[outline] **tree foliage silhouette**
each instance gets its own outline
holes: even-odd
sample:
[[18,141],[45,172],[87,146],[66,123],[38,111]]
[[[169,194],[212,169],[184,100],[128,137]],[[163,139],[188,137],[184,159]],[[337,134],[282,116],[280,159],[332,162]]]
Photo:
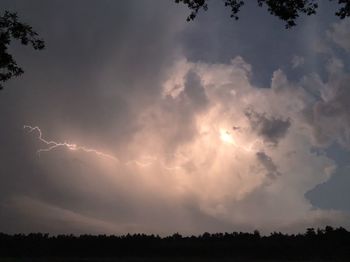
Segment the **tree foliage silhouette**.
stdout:
[[[296,25],[296,20],[299,16],[303,14],[310,15],[316,14],[318,3],[322,0],[256,0],[258,6],[261,7],[266,6],[269,13],[277,17],[285,22],[285,27],[290,28]],[[194,20],[200,10],[206,11],[208,8],[208,4],[209,0],[175,0],[176,3],[182,3],[186,5],[191,11],[190,15],[187,17],[187,21]],[[231,17],[237,20],[239,18],[238,14],[245,2],[244,0],[222,0],[225,6],[231,8]],[[339,10],[334,14],[342,19],[346,17],[350,16],[350,0],[336,0],[340,6]],[[330,0],[328,1],[334,2],[334,0]]]
[[4,88],[3,87],[3,83],[12,78],[20,75],[24,72],[22,68],[18,66],[12,55],[8,53],[8,48],[10,44],[13,39],[19,40],[21,44],[26,45],[30,45],[36,50],[40,50],[44,48],[45,44],[43,40],[38,38],[38,34],[34,31],[30,25],[18,21],[18,17],[16,13],[12,13],[8,11],[4,11],[6,12],[0,17],[0,89]]
[[328,226],[323,229],[308,228],[305,233],[297,234],[284,234],[280,232],[274,232],[269,235],[260,235],[259,230],[252,233],[243,232],[209,233],[207,232],[197,236],[183,236],[178,233],[164,237],[142,234],[138,234],[118,236],[110,235],[60,235],[50,236],[46,234],[38,233],[25,235],[21,234],[11,235],[0,233],[0,261],[18,261],[14,258],[32,261],[141,261],[253,261],[335,261],[350,261],[350,232],[343,228],[333,228]]

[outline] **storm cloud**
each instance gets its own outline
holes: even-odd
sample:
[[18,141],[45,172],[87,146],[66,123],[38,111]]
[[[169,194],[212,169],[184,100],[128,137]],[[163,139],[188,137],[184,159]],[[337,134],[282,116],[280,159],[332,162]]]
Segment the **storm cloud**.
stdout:
[[[343,24],[326,24],[315,38],[323,36],[328,51],[310,55],[310,31],[317,21],[305,18],[305,25],[288,32],[272,18],[253,11],[247,13],[247,18],[234,23],[223,18],[226,10],[216,9],[190,23],[185,22],[188,11],[170,1],[77,1],[71,2],[53,1],[1,1],[2,8],[18,11],[20,18],[32,25],[47,42],[47,50],[38,54],[14,44],[13,51],[26,72],[22,77],[10,82],[0,94],[0,112],[4,125],[0,132],[0,182],[0,231],[8,232],[93,233],[126,233],[141,232],[163,234],[178,232],[189,234],[208,232],[258,229],[264,232],[279,230],[294,232],[308,226],[331,224],[349,226],[346,210],[331,211],[331,205],[317,205],[317,197],[308,200],[304,193],[327,184],[333,176],[338,164],[337,159],[325,153],[330,144],[337,143],[345,150],[349,149],[348,65],[337,53],[339,48],[347,49]],[[327,61],[318,68],[312,66],[312,56]],[[22,125],[39,126],[42,132],[42,140],[37,129],[31,132]],[[52,141],[61,146],[52,148],[44,141]],[[262,34],[262,26],[270,30]]]

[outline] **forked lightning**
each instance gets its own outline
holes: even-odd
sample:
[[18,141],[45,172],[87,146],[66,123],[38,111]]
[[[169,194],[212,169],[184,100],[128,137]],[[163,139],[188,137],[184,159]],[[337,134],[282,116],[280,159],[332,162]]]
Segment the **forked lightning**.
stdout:
[[38,139],[47,146],[46,148],[42,148],[37,151],[37,152],[40,156],[40,153],[44,152],[48,152],[52,150],[56,149],[60,147],[64,147],[72,151],[82,151],[88,153],[92,153],[97,155],[101,157],[108,158],[119,162],[118,158],[114,156],[100,151],[95,149],[71,143],[63,142],[58,142],[51,140],[46,140],[43,136],[41,129],[37,126],[33,127],[28,125],[24,125],[24,129],[29,131],[30,133],[35,131],[39,134]]

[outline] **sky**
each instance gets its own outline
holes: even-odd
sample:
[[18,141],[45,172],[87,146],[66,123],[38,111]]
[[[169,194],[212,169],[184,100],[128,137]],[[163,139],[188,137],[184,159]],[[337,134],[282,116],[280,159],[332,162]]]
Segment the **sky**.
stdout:
[[349,159],[350,155],[350,96],[349,84],[350,20],[340,20],[334,16],[336,5],[322,0],[317,16],[298,18],[296,27],[285,30],[284,23],[250,0],[244,7],[237,22],[229,17],[229,11],[220,3],[210,3],[208,12],[201,12],[193,22],[185,22],[190,10],[170,0],[86,1],[2,0],[0,10],[16,11],[22,21],[29,23],[46,42],[46,50],[38,52],[17,43],[12,44],[10,50],[25,71],[23,75],[6,83],[0,94],[0,114],[3,123],[0,130],[0,231],[8,233],[47,232],[53,234],[75,233],[110,234],[143,233],[166,235],[176,232],[187,235],[207,232],[260,231],[264,233],[279,231],[290,233],[303,232],[307,227],[340,226],[350,229]]

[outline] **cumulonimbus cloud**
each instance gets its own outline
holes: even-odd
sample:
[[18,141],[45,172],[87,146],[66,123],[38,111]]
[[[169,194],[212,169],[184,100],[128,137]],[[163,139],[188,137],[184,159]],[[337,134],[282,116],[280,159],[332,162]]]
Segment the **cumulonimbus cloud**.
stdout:
[[[306,75],[301,82],[291,82],[281,68],[273,73],[270,88],[257,88],[251,81],[254,74],[252,66],[239,56],[226,63],[192,62],[180,54],[169,67],[170,57],[160,71],[161,62],[137,77],[130,73],[107,82],[103,74],[102,90],[94,89],[100,100],[109,102],[93,114],[85,118],[87,122],[109,122],[103,127],[97,126],[89,130],[94,135],[92,140],[85,132],[71,132],[66,126],[62,127],[61,142],[74,133],[75,137],[95,147],[99,137],[104,140],[103,129],[109,130],[106,141],[102,147],[121,161],[113,161],[63,147],[45,154],[34,164],[38,189],[24,197],[16,197],[6,203],[6,210],[15,206],[13,218],[20,214],[28,214],[36,219],[59,222],[44,213],[52,212],[65,223],[78,228],[80,219],[84,229],[94,227],[93,232],[105,232],[111,230],[122,233],[141,231],[151,233],[200,233],[204,231],[224,231],[258,229],[265,231],[276,230],[298,230],[308,226],[345,223],[347,216],[340,212],[315,210],[303,194],[328,179],[334,169],[335,163],[324,154],[317,154],[310,149],[316,147],[324,148],[334,140],[347,147],[349,120],[347,81],[348,77],[340,59],[333,58],[327,67],[328,80],[317,75]],[[140,64],[119,53],[122,65],[132,68],[136,65],[145,69],[152,57],[148,57]],[[80,116],[74,109],[84,110],[89,103],[82,99],[68,111]],[[121,83],[122,88],[109,87],[105,82]],[[107,115],[104,108],[112,108],[118,113]],[[109,99],[117,93],[119,101]],[[113,140],[115,134],[116,143],[107,143]],[[157,78],[149,79],[158,72]],[[150,41],[144,46],[151,46]]]
[[[81,165],[85,166],[84,171],[84,179],[102,190],[89,189],[89,198],[94,197],[100,201],[114,199],[122,206],[113,212],[113,204],[106,205],[101,223],[110,225],[115,218],[123,217],[120,223],[127,223],[146,232],[158,231],[162,233],[176,231],[187,233],[199,232],[203,230],[228,230],[234,228],[258,228],[264,230],[284,229],[288,230],[321,221],[336,223],[345,218],[340,214],[333,217],[328,211],[314,210],[303,193],[329,178],[334,163],[324,155],[312,153],[310,149],[316,145],[312,139],[314,132],[310,132],[310,127],[315,128],[305,116],[310,107],[309,94],[302,84],[289,82],[282,71],[277,71],[272,81],[273,87],[268,89],[258,88],[251,84],[251,66],[238,56],[229,64],[192,63],[181,57],[168,71],[169,76],[163,83],[163,90],[155,100],[136,115],[135,123],[138,129],[119,151],[125,152],[124,156],[115,156],[123,161],[109,165],[107,160],[87,160],[85,156],[72,152],[52,152],[56,157],[42,157],[40,161],[48,161],[47,167],[53,168],[57,156],[63,154],[81,159],[82,164],[63,163],[65,172],[74,174],[82,172]],[[78,183],[74,183],[70,186],[78,192],[88,191]],[[159,210],[151,213],[147,209]],[[207,222],[209,218],[212,222],[208,226]],[[167,215],[174,217],[172,222]]]

